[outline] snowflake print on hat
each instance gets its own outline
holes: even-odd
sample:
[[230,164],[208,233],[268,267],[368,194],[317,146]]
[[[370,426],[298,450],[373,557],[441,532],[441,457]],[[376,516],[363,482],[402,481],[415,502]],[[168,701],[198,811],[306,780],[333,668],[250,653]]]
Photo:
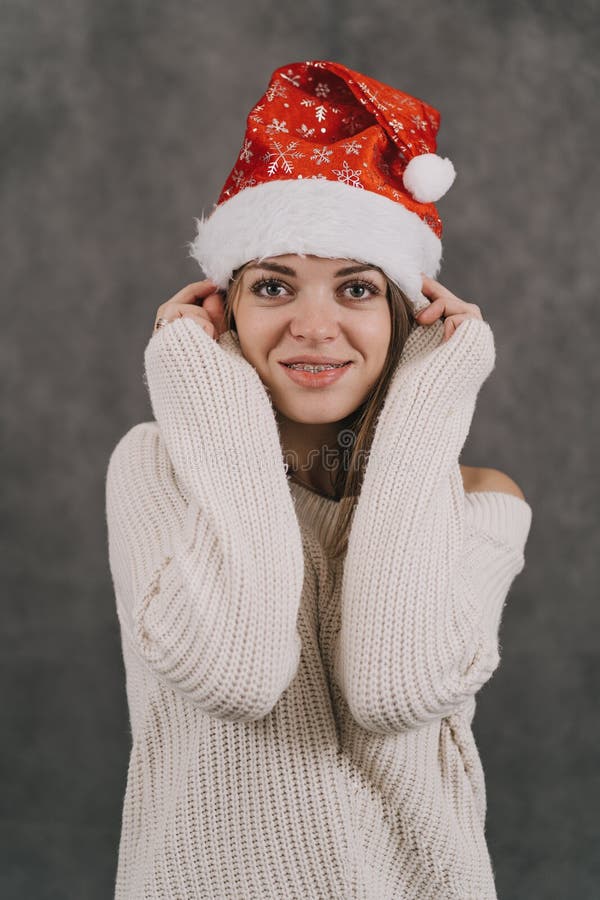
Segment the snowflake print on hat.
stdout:
[[233,270],[251,259],[286,253],[310,253],[327,257],[359,259],[381,267],[418,306],[428,302],[421,296],[421,272],[436,277],[441,259],[442,223],[434,204],[451,186],[457,174],[450,160],[436,155],[436,139],[441,114],[424,101],[332,61],[306,61],[284,65],[273,72],[266,90],[248,114],[244,142],[210,216],[196,219],[197,235],[189,249],[210,278],[225,289]]

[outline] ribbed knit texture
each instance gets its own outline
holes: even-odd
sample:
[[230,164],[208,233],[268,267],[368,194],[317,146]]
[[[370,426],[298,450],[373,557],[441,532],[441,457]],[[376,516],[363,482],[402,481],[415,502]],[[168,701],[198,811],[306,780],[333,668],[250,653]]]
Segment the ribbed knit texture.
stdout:
[[110,564],[121,631],[132,739],[114,900],[269,900],[393,900],[493,900],[496,896],[492,866],[485,839],[485,778],[471,729],[476,693],[499,665],[499,624],[510,585],[521,569],[533,510],[525,500],[500,492],[464,493],[458,458],[469,430],[479,388],[495,364],[494,342],[489,324],[473,319],[463,321],[447,343],[441,343],[442,323],[415,327],[406,345],[377,426],[345,558],[333,561],[323,550],[326,537],[336,531],[339,505],[287,479],[273,406],[256,370],[244,359],[233,331],[215,341],[188,316],[163,327],[149,341],[145,355],[146,380],[156,421],[136,424],[113,449],[107,472],[106,503]]

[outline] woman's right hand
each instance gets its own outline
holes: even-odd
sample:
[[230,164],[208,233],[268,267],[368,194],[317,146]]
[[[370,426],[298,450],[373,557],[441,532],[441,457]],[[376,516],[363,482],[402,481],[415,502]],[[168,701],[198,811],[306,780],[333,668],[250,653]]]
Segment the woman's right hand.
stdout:
[[169,323],[180,317],[188,317],[193,319],[209,336],[218,341],[219,337],[227,330],[227,326],[225,314],[224,291],[219,288],[210,279],[188,284],[174,295],[167,301],[159,306],[156,314],[153,335],[163,327],[168,327],[168,324],[162,324],[157,329],[157,323],[160,318],[166,319]]

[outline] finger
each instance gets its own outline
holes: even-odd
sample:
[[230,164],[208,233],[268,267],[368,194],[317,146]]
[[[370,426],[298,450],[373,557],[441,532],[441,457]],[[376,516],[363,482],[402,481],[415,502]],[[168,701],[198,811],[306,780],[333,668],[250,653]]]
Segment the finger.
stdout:
[[430,324],[440,318],[460,314],[475,315],[481,317],[479,307],[458,298],[448,292],[446,292],[443,296],[439,296],[432,300],[429,305],[417,313],[417,319],[419,323],[423,322]]
[[429,297],[435,297],[440,296],[443,292],[447,290],[440,282],[422,272],[421,273],[423,293]]
[[195,304],[199,301],[202,301],[205,297],[214,292],[219,290],[217,285],[213,282],[207,279],[202,281],[191,283],[187,285],[175,294],[160,307],[163,308],[182,303],[187,304]]
[[430,302],[428,306],[424,307],[415,315],[419,322],[424,322],[428,324],[434,321],[442,315],[444,307],[442,300],[435,300]]
[[216,327],[209,317],[199,309],[188,305],[183,305],[178,308],[183,316],[183,317],[190,318],[212,338],[216,339],[218,336]]
[[428,297],[433,299],[444,298],[453,298],[457,300],[461,299],[454,294],[445,286],[438,281],[422,273],[421,273],[423,284],[423,293]]
[[461,322],[474,317],[469,314],[457,314],[445,319],[444,324],[444,332],[442,342],[445,342],[450,339],[457,329]]
[[181,304],[178,308],[183,315],[193,319],[199,325],[212,337],[218,337],[217,327],[204,307],[199,307],[192,305]]
[[[193,305],[185,304],[171,305],[166,311],[167,314],[160,317],[166,319],[169,324],[175,321],[180,317],[192,319],[198,325],[204,329],[209,336],[217,338],[217,331],[215,326],[206,312],[201,308]],[[160,315],[157,313],[157,320]]]

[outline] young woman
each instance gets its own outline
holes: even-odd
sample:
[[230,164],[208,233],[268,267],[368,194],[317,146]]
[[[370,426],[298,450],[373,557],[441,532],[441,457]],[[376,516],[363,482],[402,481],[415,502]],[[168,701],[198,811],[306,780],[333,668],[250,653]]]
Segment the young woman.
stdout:
[[[379,179],[352,184],[331,178],[277,179],[267,149],[244,179],[227,180],[217,210],[200,224],[193,250],[210,278],[185,287],[159,307],[145,354],[145,374],[155,420],[134,426],[118,443],[109,460],[106,496],[110,562],[121,629],[132,737],[115,898],[253,898],[496,898],[493,873],[485,838],[485,782],[471,728],[477,692],[499,665],[499,623],[511,582],[522,569],[532,511],[517,484],[498,470],[463,467],[459,462],[481,386],[495,365],[494,337],[478,306],[460,299],[425,272],[437,270],[431,202],[377,193]],[[394,91],[394,107],[382,86],[334,62],[302,62],[276,70],[254,116],[292,125],[294,111],[326,99],[347,119],[339,148],[333,130],[319,156],[335,172],[346,172],[350,126],[362,141],[362,170],[372,165],[381,114],[415,116]],[[306,121],[294,122],[303,141],[263,139],[273,153],[307,153],[314,142]],[[403,186],[423,198],[427,185],[404,160]],[[258,140],[251,114],[245,157]],[[327,158],[326,146],[346,156]]]

